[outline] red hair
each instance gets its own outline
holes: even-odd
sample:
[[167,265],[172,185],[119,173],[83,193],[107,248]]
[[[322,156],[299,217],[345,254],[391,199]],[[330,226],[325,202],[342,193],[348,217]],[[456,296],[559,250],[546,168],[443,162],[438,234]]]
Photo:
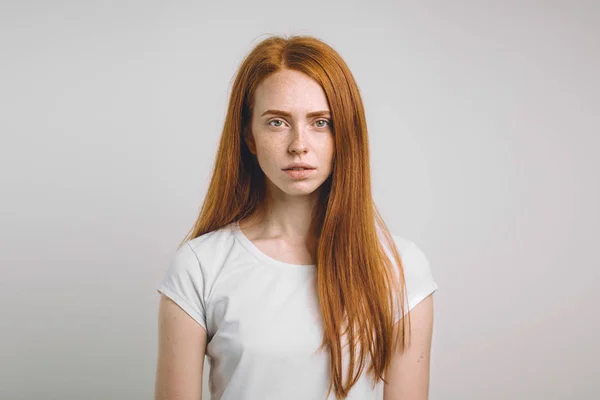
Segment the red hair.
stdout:
[[[402,337],[400,342],[393,328],[395,317],[405,315],[405,283],[402,262],[393,239],[373,201],[371,190],[369,151],[365,114],[358,87],[347,65],[338,53],[323,41],[311,36],[271,37],[260,42],[244,59],[235,77],[208,191],[195,224],[183,242],[266,210],[265,177],[244,139],[249,136],[256,88],[269,75],[284,69],[302,72],[320,84],[324,91],[330,106],[335,149],[331,176],[319,187],[319,198],[312,215],[311,230],[317,240],[312,249],[317,271],[318,294],[324,326],[323,342],[319,350],[328,349],[331,362],[331,378],[328,395],[333,388],[337,397],[344,399],[357,381],[370,357],[367,373],[371,374],[374,386],[380,379],[386,382],[384,375],[390,364],[393,351],[399,344],[404,350],[409,329],[405,327],[405,318],[400,318],[397,333]],[[350,364],[347,378],[344,382],[342,363],[342,335],[348,335]],[[388,243],[393,260],[386,254],[379,236],[378,227]]]

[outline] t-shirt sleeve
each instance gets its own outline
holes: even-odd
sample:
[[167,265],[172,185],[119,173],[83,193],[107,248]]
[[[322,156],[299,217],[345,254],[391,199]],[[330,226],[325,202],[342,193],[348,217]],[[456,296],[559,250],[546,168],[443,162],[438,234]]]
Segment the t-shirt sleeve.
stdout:
[[206,280],[200,263],[195,253],[187,241],[177,250],[172,258],[168,269],[165,274],[161,283],[157,288],[158,292],[163,294],[171,299],[177,304],[206,330],[207,330],[205,300],[205,284]]
[[[437,290],[438,286],[434,280],[428,260],[421,248],[412,241],[404,253],[400,255],[403,265],[406,288],[406,296],[404,306],[404,315],[428,296]],[[400,319],[400,313],[398,310],[396,320]]]

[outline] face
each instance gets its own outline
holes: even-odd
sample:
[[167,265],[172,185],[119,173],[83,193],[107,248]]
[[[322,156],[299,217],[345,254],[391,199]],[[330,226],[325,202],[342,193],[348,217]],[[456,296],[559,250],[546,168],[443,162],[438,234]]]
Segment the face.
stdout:
[[[283,70],[269,76],[257,87],[251,125],[252,135],[246,140],[250,151],[256,155],[259,164],[266,177],[268,190],[291,196],[309,195],[317,190],[332,172],[332,164],[334,149],[334,143],[330,111],[324,91],[318,83],[299,71]],[[294,176],[295,173],[288,173],[284,169],[294,162],[305,162],[314,168],[302,177]],[[322,114],[310,114],[322,111],[326,112]]]

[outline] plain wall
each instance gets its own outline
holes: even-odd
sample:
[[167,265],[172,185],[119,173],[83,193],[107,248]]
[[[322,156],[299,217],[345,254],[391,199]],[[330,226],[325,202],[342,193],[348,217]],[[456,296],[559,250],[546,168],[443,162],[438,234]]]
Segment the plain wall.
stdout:
[[[439,289],[435,295],[430,398],[443,400],[598,399],[599,272],[600,138],[600,2],[590,1],[375,1],[295,2],[263,1],[230,2],[148,1],[2,1],[0,8],[0,174],[2,187],[0,277],[0,399],[150,399],[153,395],[157,349],[157,287],[176,248],[195,220],[206,191],[235,71],[247,51],[270,34],[312,34],[326,41],[344,56],[358,83],[365,105],[369,131],[374,200],[392,231],[418,243],[429,259]],[[203,386],[208,394],[208,363]]]

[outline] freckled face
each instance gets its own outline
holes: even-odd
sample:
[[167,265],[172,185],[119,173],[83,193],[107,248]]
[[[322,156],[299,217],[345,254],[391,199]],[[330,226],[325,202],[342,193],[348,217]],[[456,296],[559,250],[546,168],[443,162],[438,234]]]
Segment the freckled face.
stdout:
[[[251,125],[252,137],[247,142],[249,148],[257,157],[258,162],[267,179],[268,189],[283,192],[289,195],[308,195],[318,189],[331,173],[334,148],[334,143],[330,111],[324,91],[318,83],[303,73],[291,70],[283,70],[269,76],[257,87]],[[304,162],[316,168],[304,178],[295,179],[283,170],[292,162]],[[327,114],[310,115],[310,113],[326,110]],[[289,115],[284,115],[268,110],[277,110],[289,113]]]

